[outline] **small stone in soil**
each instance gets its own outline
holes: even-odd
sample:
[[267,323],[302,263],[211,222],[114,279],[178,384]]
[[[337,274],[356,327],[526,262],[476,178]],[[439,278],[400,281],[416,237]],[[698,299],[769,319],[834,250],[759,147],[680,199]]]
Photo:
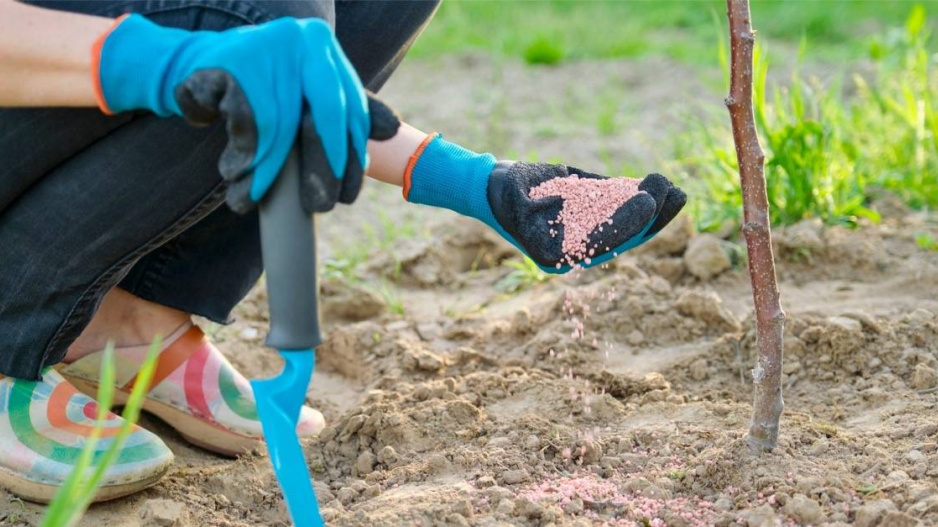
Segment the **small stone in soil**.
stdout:
[[393,465],[398,459],[398,454],[392,446],[388,445],[380,450],[377,457],[377,461],[383,464],[388,465]]
[[356,462],[354,467],[356,470],[358,475],[365,475],[371,473],[374,469],[376,458],[374,454],[370,451],[365,451],[360,454]]
[[515,503],[511,500],[506,498],[501,500],[500,500],[496,509],[498,513],[509,515],[513,513],[515,508]]
[[526,472],[522,469],[515,469],[513,470],[507,470],[502,473],[502,479],[505,484],[511,485],[520,483],[527,480],[528,476]]
[[151,499],[144,503],[140,513],[142,527],[184,527],[189,525],[189,517],[188,512],[184,505],[178,502],[167,499]]

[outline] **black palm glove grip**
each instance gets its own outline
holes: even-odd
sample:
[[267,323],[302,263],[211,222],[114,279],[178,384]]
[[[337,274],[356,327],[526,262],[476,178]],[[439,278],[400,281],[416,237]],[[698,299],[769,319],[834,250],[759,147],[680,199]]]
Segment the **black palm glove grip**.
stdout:
[[[533,199],[529,196],[532,188],[555,178],[563,178],[576,174],[583,178],[607,179],[572,167],[539,163],[499,162],[490,176],[487,191],[488,200],[494,216],[499,223],[527,252],[535,262],[544,267],[553,267],[559,264],[568,264],[570,255],[565,255],[563,249],[563,226],[553,223],[558,217],[564,204],[564,199],[558,196],[539,199]],[[663,176],[653,174],[646,177],[638,186],[639,192],[616,210],[612,218],[612,227],[594,231],[587,237],[587,247],[596,248],[597,256],[620,246],[642,233],[662,207],[671,185]]]
[[[203,70],[195,73],[184,83],[177,87],[176,98],[186,120],[195,125],[207,125],[221,118],[225,120],[228,142],[219,160],[219,172],[228,183],[227,202],[230,208],[240,214],[253,210],[257,205],[250,197],[251,186],[250,167],[257,148],[257,129],[251,107],[237,82],[224,70]],[[300,184],[300,202],[307,213],[328,212],[337,202],[352,204],[357,197],[363,184],[364,164],[358,157],[349,133],[348,161],[343,178],[336,178],[332,173],[322,142],[311,117],[308,107],[304,107],[303,115],[298,133]],[[368,92],[368,99],[371,122],[371,139],[386,139],[395,136],[400,123],[394,112]]]

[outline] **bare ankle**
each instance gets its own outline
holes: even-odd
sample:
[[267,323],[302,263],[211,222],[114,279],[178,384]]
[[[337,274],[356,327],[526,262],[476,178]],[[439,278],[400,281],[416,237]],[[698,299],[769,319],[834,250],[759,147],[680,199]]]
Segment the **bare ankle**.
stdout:
[[103,349],[109,340],[113,340],[116,346],[121,347],[149,344],[157,334],[168,335],[190,320],[190,315],[184,312],[144,300],[115,287],[105,297],[99,309],[90,323],[76,341],[71,345],[64,362],[73,362],[89,354]]

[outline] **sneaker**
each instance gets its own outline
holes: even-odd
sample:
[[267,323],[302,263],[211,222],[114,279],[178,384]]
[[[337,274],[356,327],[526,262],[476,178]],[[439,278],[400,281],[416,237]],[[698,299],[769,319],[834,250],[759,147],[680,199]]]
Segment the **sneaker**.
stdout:
[[[72,471],[94,428],[99,424],[104,428],[96,446],[96,459],[108,449],[124,422],[119,416],[110,413],[104,422],[97,422],[97,402],[78,390],[51,367],[40,381],[28,381],[0,376],[0,453],[0,485],[23,499],[43,503],[49,502]],[[157,436],[134,425],[115,463],[107,469],[94,501],[103,501],[135,493],[155,484],[166,474],[174,460],[173,454]]]
[[[190,443],[222,455],[233,457],[250,451],[263,442],[263,434],[250,384],[227,360],[198,327],[190,323],[185,325],[164,341],[164,346],[158,358],[155,375],[142,409],[158,417],[175,429]],[[139,346],[114,349],[117,389],[115,393],[115,404],[121,404],[128,398],[135,381],[137,370],[147,354],[148,346]],[[103,352],[96,352],[58,369],[64,377],[85,393],[96,393]],[[322,414],[316,410],[303,406],[296,433],[301,437],[311,437],[319,433],[325,425]]]

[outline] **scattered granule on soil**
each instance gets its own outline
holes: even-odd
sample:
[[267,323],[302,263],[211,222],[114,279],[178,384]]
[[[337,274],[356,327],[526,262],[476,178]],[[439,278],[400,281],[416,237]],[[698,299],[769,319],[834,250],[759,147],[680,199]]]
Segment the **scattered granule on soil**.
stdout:
[[[572,174],[568,177],[551,179],[531,189],[528,196],[532,199],[540,199],[549,197],[560,196],[564,201],[562,209],[557,218],[548,224],[553,225],[562,225],[565,230],[561,248],[569,263],[584,261],[588,264],[596,249],[587,247],[588,236],[596,229],[602,230],[606,226],[611,226],[612,218],[616,211],[630,199],[640,192],[638,188],[640,180],[629,178],[617,178],[603,179],[581,178],[576,174]],[[551,234],[556,236],[556,229],[551,229]]]
[[703,527],[712,524],[713,510],[711,502],[698,498],[645,496],[641,490],[623,492],[621,488],[628,476],[618,476],[611,479],[602,479],[593,474],[564,477],[548,480],[530,486],[519,493],[522,497],[534,502],[553,502],[564,508],[574,500],[581,500],[585,506],[583,515],[594,520],[602,521],[603,525],[628,526],[642,525],[663,526],[676,523],[694,527]]

